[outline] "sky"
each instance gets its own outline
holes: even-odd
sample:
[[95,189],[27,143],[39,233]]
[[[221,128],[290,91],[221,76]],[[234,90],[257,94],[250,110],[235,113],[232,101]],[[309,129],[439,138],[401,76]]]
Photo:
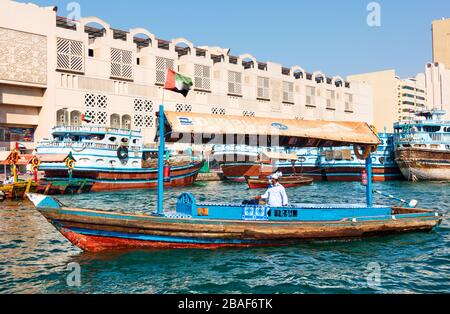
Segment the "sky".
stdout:
[[[432,61],[432,48],[431,21],[445,17],[450,18],[450,0],[378,0],[380,11],[380,27],[370,27],[367,22],[367,16],[375,11],[367,8],[371,0],[227,0],[223,1],[203,0],[146,0],[109,1],[103,0],[78,0],[82,17],[97,16],[109,23],[113,28],[127,30],[138,27],[146,28],[158,38],[169,40],[180,37],[186,38],[196,46],[218,46],[231,49],[231,54],[235,56],[249,52],[260,62],[277,62],[288,68],[297,64],[309,72],[320,71],[330,76],[339,75],[343,77],[348,75],[390,69],[395,69],[400,77],[410,77],[424,71],[426,63]],[[66,6],[73,1],[59,0],[32,0],[20,2],[32,2],[42,6],[58,5],[58,15],[67,16],[71,11]]]

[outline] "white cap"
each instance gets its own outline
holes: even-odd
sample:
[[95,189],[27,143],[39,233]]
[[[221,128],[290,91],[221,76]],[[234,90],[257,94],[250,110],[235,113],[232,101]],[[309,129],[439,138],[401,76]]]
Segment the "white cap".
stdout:
[[278,173],[275,173],[269,176],[268,178],[271,179],[279,180],[280,176],[281,178],[283,174],[280,172],[276,172]]

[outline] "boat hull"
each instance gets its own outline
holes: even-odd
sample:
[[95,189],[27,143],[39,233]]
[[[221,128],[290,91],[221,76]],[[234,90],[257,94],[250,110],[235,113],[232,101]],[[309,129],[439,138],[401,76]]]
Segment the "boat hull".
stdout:
[[[309,185],[313,183],[313,179],[311,178],[304,177],[298,176],[283,176],[285,177],[281,177],[280,182],[283,186],[283,187],[288,188]],[[246,177],[246,181],[249,188],[252,189],[261,189],[268,188],[268,182],[267,178],[255,178],[255,179],[248,177]]]
[[[157,187],[158,172],[155,168],[132,170],[134,171],[126,171],[78,169],[73,170],[73,179],[88,179],[92,181],[93,185],[90,191],[97,192],[119,190],[142,189],[153,189]],[[204,161],[187,164],[189,165],[174,167],[170,173],[170,178],[165,179],[164,187],[180,187],[193,185],[200,171],[204,164]],[[58,180],[64,178],[68,178],[68,174],[66,169],[45,169],[45,175],[47,180]]]
[[[419,210],[393,209],[392,214],[399,215],[380,219],[344,219],[340,221],[319,221],[315,222],[285,221],[281,222],[265,221],[245,221],[171,218],[154,216],[118,214],[108,212],[79,209],[63,208],[59,209],[39,209],[45,218],[50,222],[72,243],[83,250],[94,252],[113,250],[138,249],[157,249],[190,248],[215,249],[226,247],[273,246],[291,245],[302,241],[359,238],[390,234],[410,232],[427,232],[432,230],[440,223],[442,218],[429,211]],[[418,215],[404,215],[412,211]]]
[[[307,177],[311,178],[317,181],[331,181],[346,182],[361,181],[361,175],[364,168],[362,164],[361,167],[347,166],[349,167],[338,166],[316,167],[307,166],[301,167],[295,167],[295,173]],[[260,164],[254,163],[243,163],[241,164],[226,164],[222,165],[222,171],[226,180],[237,182],[246,182],[245,177],[251,177],[256,178],[262,175]],[[375,167],[373,169],[373,178],[374,182],[382,182],[396,180],[403,180],[403,176],[398,167]],[[263,169],[264,173],[272,173],[276,171],[279,171],[287,175],[295,174],[292,166],[275,168],[270,165],[265,165]]]
[[450,180],[450,151],[436,151],[428,149],[404,148],[396,151],[396,160],[399,165],[401,171],[406,179],[413,180],[448,181]]

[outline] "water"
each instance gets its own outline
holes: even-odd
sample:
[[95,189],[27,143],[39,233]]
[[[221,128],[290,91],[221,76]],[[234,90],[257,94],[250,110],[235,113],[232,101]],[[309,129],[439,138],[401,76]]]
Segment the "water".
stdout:
[[[26,201],[18,204],[0,203],[0,293],[436,293],[450,293],[450,228],[447,216],[438,231],[341,242],[314,242],[279,248],[226,249],[213,251],[193,250],[144,251],[96,254],[82,252],[70,244],[36,211]],[[66,205],[141,213],[155,203],[156,195],[154,191],[121,192],[64,196],[60,198]],[[420,207],[438,209],[448,214],[450,199],[450,183],[422,183],[395,182],[375,184],[375,188],[409,199],[418,198]],[[316,183],[311,186],[287,190],[291,202],[340,203],[345,202],[364,201],[364,191],[359,183]],[[166,191],[167,208],[175,203],[175,196],[184,191],[193,192],[200,201],[239,202],[254,195],[258,191],[249,191],[244,185],[214,182],[202,186]],[[67,269],[68,263],[78,263],[81,267],[81,287],[68,287],[66,279],[73,269]],[[373,265],[380,267],[380,282],[369,281]],[[377,196],[375,201],[392,202]]]

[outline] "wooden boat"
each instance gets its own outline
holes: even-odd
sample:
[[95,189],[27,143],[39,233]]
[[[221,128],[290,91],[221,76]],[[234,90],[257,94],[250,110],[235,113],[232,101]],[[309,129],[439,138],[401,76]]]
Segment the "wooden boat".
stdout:
[[401,122],[394,125],[395,132],[396,160],[405,178],[412,181],[450,181],[450,121],[445,121],[441,118],[445,115],[445,111],[435,110],[430,111],[426,111],[415,113],[418,117],[416,121]]
[[[296,187],[306,185],[312,184],[314,180],[311,178],[306,177],[297,175],[291,175],[287,176],[282,176],[280,179],[280,183],[286,188]],[[249,188],[252,189],[262,189],[268,187],[268,181],[267,176],[261,176],[257,178],[245,177],[245,178]]]
[[178,198],[177,211],[160,216],[156,215],[133,215],[66,207],[48,196],[34,194],[29,196],[43,216],[59,230],[69,241],[83,250],[96,252],[104,250],[158,248],[202,248],[209,249],[227,247],[238,247],[280,245],[287,245],[307,240],[346,239],[413,231],[432,231],[440,222],[442,217],[434,211],[414,209],[378,206],[369,207],[362,205],[317,205],[309,204],[278,208],[232,204],[197,204],[195,198],[190,194],[183,194]]
[[203,134],[205,141],[209,141],[218,135],[225,135],[231,130],[239,132],[258,129],[265,134],[277,136],[280,143],[301,146],[317,147],[355,144],[364,148],[363,155],[366,160],[367,177],[366,192],[366,204],[297,204],[287,207],[273,207],[254,205],[198,203],[192,194],[184,193],[178,197],[176,207],[168,211],[164,211],[163,202],[163,154],[159,154],[158,198],[155,210],[151,211],[146,215],[125,214],[107,211],[66,207],[52,197],[30,193],[29,198],[48,221],[70,241],[81,249],[94,252],[107,250],[157,248],[195,248],[212,249],[224,247],[235,247],[288,245],[308,240],[348,239],[408,232],[428,232],[440,225],[443,216],[438,212],[433,210],[373,205],[372,170],[372,160],[370,153],[379,143],[379,139],[365,122],[341,122],[281,120],[275,122],[266,118],[248,118],[228,116],[224,117],[200,114],[168,112],[164,114],[164,107],[160,105],[159,126],[160,142],[160,153],[164,150],[164,141],[190,141],[196,136],[185,136]]
[[[233,147],[232,145],[216,145],[215,152],[216,158],[221,158],[221,167],[225,179],[229,181],[240,182],[245,182],[245,177],[259,177],[262,173],[279,171],[286,175],[297,174],[312,178],[317,181],[323,181],[352,182],[361,180],[361,175],[365,167],[364,162],[359,161],[355,155],[352,147],[309,148],[290,149],[291,153],[297,154],[297,159],[293,167],[291,160],[274,159],[261,165],[259,158],[252,156],[251,159],[246,156],[251,153],[260,155],[269,148],[266,148],[257,150],[241,145]],[[396,180],[404,180],[403,176],[395,159],[393,140],[395,134],[379,133],[378,135],[381,141],[377,151],[372,154],[373,160],[373,177],[375,182],[382,182]],[[275,150],[282,150],[280,147]]]
[[37,188],[37,183],[33,182],[31,179],[27,181],[21,181],[14,183],[4,185],[0,184],[0,188],[1,198],[13,200],[17,200],[22,199],[27,196],[24,194],[31,192],[35,192]]
[[93,182],[87,179],[81,180],[72,179],[74,180],[51,181],[43,180],[39,181],[39,185],[36,190],[36,193],[47,195],[54,195],[77,194],[86,193],[90,192],[94,184]]
[[[156,188],[158,172],[157,165],[157,149],[144,146],[141,132],[131,130],[110,128],[99,126],[84,125],[82,126],[58,126],[52,129],[52,138],[40,141],[37,148],[37,154],[40,160],[39,169],[45,173],[46,181],[64,181],[70,177],[80,180],[88,179],[93,185],[90,191],[94,192],[135,189],[149,189]],[[180,187],[193,185],[200,170],[204,164],[204,160],[193,160],[187,156],[175,156],[166,160],[166,165],[170,168],[164,181],[165,187]],[[74,162],[72,173],[68,169],[66,160],[69,155],[73,158]]]

